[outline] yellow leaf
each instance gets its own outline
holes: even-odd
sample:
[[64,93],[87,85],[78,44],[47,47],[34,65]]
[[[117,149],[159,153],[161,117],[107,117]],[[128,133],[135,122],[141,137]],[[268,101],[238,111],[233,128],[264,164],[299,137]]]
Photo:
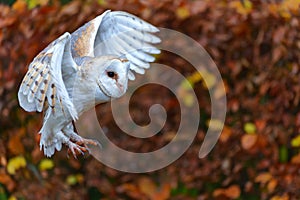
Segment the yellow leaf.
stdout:
[[16,197],[12,195],[12,196],[9,197],[8,200],[17,200],[17,198]]
[[106,0],[99,0],[97,1],[99,5],[103,6],[107,4]]
[[179,17],[177,18],[184,19],[190,16],[190,13],[187,7],[183,6],[179,7],[178,7],[176,11],[176,15]]
[[249,14],[252,10],[252,8],[253,6],[251,1],[249,0],[243,0],[243,4],[240,0],[236,0],[229,3],[229,5],[230,7],[235,9],[237,13],[244,15],[245,15]]
[[21,168],[26,166],[26,161],[24,157],[22,156],[19,156],[9,159],[7,166],[7,170],[9,174],[15,174],[16,170],[20,169]]
[[206,88],[210,89],[211,88],[216,84],[216,79],[214,75],[215,74],[210,73],[206,71],[201,71],[201,75],[204,81],[203,84]]
[[41,171],[43,171],[51,169],[54,167],[54,164],[52,160],[50,159],[42,159],[39,165],[40,172]]
[[78,183],[82,183],[84,180],[84,178],[82,174],[74,174],[76,175],[72,174],[74,175],[69,175],[66,180],[66,182],[67,184],[72,186],[73,185],[77,184]]
[[226,85],[223,85],[221,81],[219,84],[218,83],[213,93],[214,98],[218,99],[224,96],[225,94],[226,96]]
[[82,183],[84,180],[84,176],[81,174],[77,174],[75,175],[78,183]]
[[42,6],[47,5],[49,0],[31,0],[27,1],[28,3],[28,8],[31,9],[32,9],[38,6]]
[[192,94],[188,93],[184,96],[183,103],[184,101],[184,103],[187,107],[191,107],[194,103],[194,96]]
[[198,72],[194,72],[193,74],[188,77],[189,82],[191,82],[193,84],[198,82],[203,79],[202,78],[202,77],[200,73]]
[[255,134],[256,132],[256,128],[255,124],[251,123],[252,122],[248,122],[246,123],[245,123],[244,127],[244,131],[248,134]]
[[300,147],[300,135],[296,136],[296,137],[292,139],[291,144],[292,147]]
[[185,90],[192,90],[193,88],[194,83],[190,81],[187,79],[185,79],[185,80],[181,82],[180,88],[181,88]]
[[285,10],[291,12],[295,13],[295,14],[299,12],[300,0],[286,0],[281,2],[281,6],[280,7]]
[[76,175],[69,175],[66,180],[66,182],[68,185],[72,185],[71,186],[76,184],[77,182],[77,180]]
[[221,121],[217,119],[211,119],[206,122],[207,126],[209,126],[212,130],[217,131],[219,131],[223,129],[224,123]]

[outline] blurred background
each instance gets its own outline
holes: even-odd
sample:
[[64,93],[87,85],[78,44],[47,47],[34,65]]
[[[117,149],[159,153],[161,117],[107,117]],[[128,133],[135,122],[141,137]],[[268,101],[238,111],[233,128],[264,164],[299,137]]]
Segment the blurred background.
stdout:
[[[158,200],[171,199],[270,199],[277,200],[300,199],[300,109],[299,105],[300,95],[300,0],[257,0],[253,1],[199,0],[86,0],[0,0],[0,200],[31,199],[142,199]],[[157,57],[157,62],[169,65],[190,79],[197,96],[201,112],[201,120],[197,136],[188,151],[174,163],[158,171],[142,174],[135,174],[120,172],[105,166],[89,155],[75,159],[66,157],[67,153],[66,147],[49,159],[45,158],[38,148],[38,132],[42,124],[42,114],[24,112],[17,104],[17,91],[22,78],[34,56],[51,42],[66,31],[72,32],[85,23],[100,14],[107,9],[127,11],[157,26],[177,30],[189,36],[201,44],[209,53],[219,68],[226,88],[227,102],[227,115],[224,128],[217,144],[207,157],[199,160],[198,152],[203,140],[210,115],[210,101],[206,86],[200,78],[190,78],[197,76],[191,67],[183,60],[172,54],[164,52]],[[120,147],[135,152],[147,152],[161,148],[173,138],[180,122],[177,99],[166,89],[160,89],[158,94],[159,86],[153,85],[140,88],[132,98],[130,104],[131,114],[136,123],[141,125],[149,123],[148,110],[153,103],[159,103],[165,107],[168,117],[166,124],[157,136],[146,139],[132,138],[121,132],[114,122],[109,103],[97,107],[100,124],[106,127],[109,138]],[[188,97],[185,103],[189,104]]]

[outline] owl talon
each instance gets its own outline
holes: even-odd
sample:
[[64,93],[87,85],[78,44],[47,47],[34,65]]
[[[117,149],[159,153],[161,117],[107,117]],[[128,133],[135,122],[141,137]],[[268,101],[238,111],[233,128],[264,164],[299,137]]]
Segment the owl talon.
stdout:
[[75,159],[76,158],[77,160],[77,155],[84,155],[84,152],[88,151],[87,148],[71,142],[67,145],[69,146],[67,157],[69,157],[69,154],[72,153]]

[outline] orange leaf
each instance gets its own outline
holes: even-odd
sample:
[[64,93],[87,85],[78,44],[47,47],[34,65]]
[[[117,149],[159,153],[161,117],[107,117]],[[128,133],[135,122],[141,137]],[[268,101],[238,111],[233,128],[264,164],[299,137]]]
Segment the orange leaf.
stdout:
[[300,154],[296,154],[298,155],[293,156],[291,160],[291,163],[296,164],[300,164]]
[[271,193],[274,191],[278,183],[278,181],[277,180],[273,178],[274,179],[271,179],[267,186],[268,192]]
[[24,147],[21,141],[21,139],[24,135],[25,133],[25,129],[23,128],[19,129],[18,131],[14,132],[10,138],[8,143],[8,147],[11,153],[13,153],[15,155],[24,154],[25,150],[24,151]]
[[246,150],[248,150],[252,148],[256,144],[258,137],[257,135],[252,135],[246,134],[242,136],[241,140],[242,148]]
[[272,179],[272,175],[268,172],[264,172],[266,173],[262,173],[258,175],[255,179],[255,182],[258,182],[264,184],[271,180]]
[[157,186],[155,184],[150,178],[146,177],[142,177],[140,178],[139,178],[138,182],[138,186],[141,191],[142,192],[148,196],[150,197],[156,192]]
[[26,0],[18,0],[13,4],[12,9],[18,11],[18,12],[22,12],[26,10],[27,6],[26,2],[24,1]]
[[226,126],[224,126],[224,127],[221,134],[219,139],[220,139],[221,142],[227,142],[230,137],[232,134],[231,128],[230,128]]
[[15,188],[16,185],[12,178],[8,175],[3,173],[4,174],[0,174],[0,183],[4,185],[5,185],[8,190],[11,191]]
[[226,189],[226,196],[230,198],[235,199],[239,197],[241,193],[240,187],[237,185],[234,185],[230,186],[230,187]]
[[213,196],[216,197],[222,196],[223,195],[229,198],[234,199],[238,198],[240,196],[241,192],[240,187],[237,185],[233,185],[229,187],[224,189],[217,189],[213,192]]
[[289,196],[287,194],[283,194],[285,195],[279,196],[277,195],[272,197],[271,200],[289,200]]
[[171,187],[170,184],[163,184],[162,188],[152,196],[152,199],[155,200],[166,200],[170,198]]

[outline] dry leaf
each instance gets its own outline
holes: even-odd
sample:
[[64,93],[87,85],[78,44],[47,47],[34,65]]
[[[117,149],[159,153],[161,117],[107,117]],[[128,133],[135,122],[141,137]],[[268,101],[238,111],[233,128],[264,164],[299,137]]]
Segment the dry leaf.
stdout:
[[272,175],[268,172],[264,172],[266,173],[262,173],[258,175],[255,179],[255,182],[258,182],[264,184],[268,182],[272,179]]
[[257,135],[253,135],[245,134],[247,135],[243,135],[241,139],[242,148],[246,150],[250,150],[257,142],[258,137]]
[[241,190],[239,186],[237,185],[233,185],[225,189],[217,189],[213,192],[213,196],[216,197],[222,196],[223,195],[229,198],[234,199],[238,198],[240,196],[241,192]]
[[22,143],[21,139],[25,134],[25,128],[22,128],[10,134],[13,135],[10,138],[8,143],[8,147],[11,153],[15,154],[13,155],[18,155],[23,154],[25,153],[24,146]]
[[155,184],[150,178],[146,177],[140,177],[138,180],[138,186],[141,191],[142,192],[148,196],[148,197],[152,197],[155,192],[156,192],[157,186]]
[[269,193],[273,193],[275,189],[278,184],[278,181],[276,179],[272,178],[267,185],[267,188]]

